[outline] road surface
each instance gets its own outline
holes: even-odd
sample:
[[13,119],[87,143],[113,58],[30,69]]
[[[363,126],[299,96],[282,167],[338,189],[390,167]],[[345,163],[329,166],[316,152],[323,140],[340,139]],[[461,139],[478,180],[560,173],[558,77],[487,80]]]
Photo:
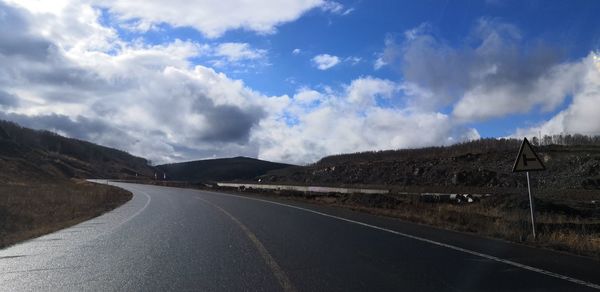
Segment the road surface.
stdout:
[[589,259],[463,234],[335,208],[246,196],[135,184],[111,183],[135,193],[132,200],[111,212],[63,230],[4,249],[0,251],[0,291],[299,291],[592,291],[600,288],[600,263]]

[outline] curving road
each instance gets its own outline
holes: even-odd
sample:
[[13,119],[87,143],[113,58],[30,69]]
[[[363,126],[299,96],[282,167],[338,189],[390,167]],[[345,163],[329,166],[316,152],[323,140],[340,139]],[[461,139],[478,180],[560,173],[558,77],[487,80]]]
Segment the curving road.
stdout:
[[66,229],[4,249],[0,251],[0,290],[5,291],[361,291],[583,291],[600,289],[600,262],[580,257],[527,247],[335,208],[261,198],[202,191],[122,183],[111,183],[135,193],[131,201],[109,213]]

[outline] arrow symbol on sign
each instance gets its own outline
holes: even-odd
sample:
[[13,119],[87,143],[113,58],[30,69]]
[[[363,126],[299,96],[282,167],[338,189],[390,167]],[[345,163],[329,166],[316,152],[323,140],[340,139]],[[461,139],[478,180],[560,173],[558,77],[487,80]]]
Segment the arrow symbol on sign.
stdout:
[[521,155],[523,156],[523,162],[524,166],[528,166],[528,161],[532,161],[533,162],[538,160],[535,158],[527,158],[526,154]]

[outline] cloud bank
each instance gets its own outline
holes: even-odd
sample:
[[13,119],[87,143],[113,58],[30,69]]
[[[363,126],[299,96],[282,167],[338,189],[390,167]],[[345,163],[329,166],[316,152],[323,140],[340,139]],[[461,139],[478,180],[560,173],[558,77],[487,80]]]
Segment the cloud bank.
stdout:
[[[139,40],[127,41],[120,38],[115,28],[102,24],[100,6],[115,12],[123,21],[131,19],[151,24],[166,22],[174,26],[192,26],[211,37],[216,37],[229,30],[241,28],[262,33],[272,33],[278,24],[298,18],[304,12],[315,7],[343,15],[344,8],[321,1],[286,1],[271,6],[259,1],[251,9],[246,2],[224,1],[222,7],[199,9],[211,2],[198,2],[199,7],[183,12],[150,1],[144,10],[131,3],[103,1],[96,6],[86,2],[58,1],[46,6],[21,0],[10,4],[0,2],[0,104],[0,118],[121,149],[149,158],[157,163],[242,155],[295,163],[308,163],[330,154],[370,150],[442,145],[478,138],[480,134],[468,123],[536,110],[554,111],[571,95],[572,103],[554,117],[533,128],[517,130],[518,134],[534,131],[600,131],[600,122],[595,110],[600,99],[600,68],[598,56],[595,52],[580,60],[561,61],[560,54],[543,44],[526,44],[515,26],[484,18],[474,26],[463,47],[457,48],[434,36],[427,24],[408,30],[401,39],[387,38],[377,66],[395,68],[403,77],[397,81],[363,75],[337,87],[302,87],[292,94],[276,96],[266,95],[212,68],[195,64],[189,60],[199,56],[208,56],[222,62],[235,63],[268,59],[268,51],[255,48],[244,42],[227,42],[209,45],[187,40],[175,40],[159,44],[147,44]],[[332,55],[319,55],[312,60],[318,69],[327,70],[343,61]],[[191,16],[189,12],[224,13],[233,13],[232,19]],[[262,4],[270,8],[256,14]]]
[[558,50],[540,41],[525,41],[517,27],[494,19],[481,18],[464,41],[464,46],[452,47],[433,33],[430,25],[424,24],[405,32],[401,41],[391,38],[386,39],[385,48],[376,61],[375,68],[388,66],[401,72],[406,86],[413,89],[415,93],[411,106],[426,110],[439,109],[445,107],[451,108],[450,116],[458,123],[472,123],[512,115],[522,115],[534,112],[549,113],[558,109],[572,96],[572,102],[556,116],[536,127],[515,130],[515,136],[530,135],[539,131],[548,134],[567,132],[600,135],[600,122],[593,113],[598,111],[600,102],[598,53],[594,52],[579,60],[564,60]]

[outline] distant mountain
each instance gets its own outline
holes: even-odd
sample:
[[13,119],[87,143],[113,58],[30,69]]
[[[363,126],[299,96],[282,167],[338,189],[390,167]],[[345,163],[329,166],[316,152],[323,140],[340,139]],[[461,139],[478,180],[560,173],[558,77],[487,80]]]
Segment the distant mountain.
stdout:
[[52,132],[36,130],[25,128],[11,122],[0,120],[0,183],[10,181],[37,180],[53,180],[61,178],[126,178],[143,177],[153,177],[154,173],[153,167],[149,166],[146,159],[134,156],[122,151],[75,139],[64,137]]
[[245,157],[235,157],[233,158],[211,159],[160,165],[156,167],[159,171],[166,173],[168,180],[181,180],[199,182],[223,181],[232,180],[245,180],[252,179],[258,176],[263,175],[269,171],[286,168],[293,165],[277,163]]

